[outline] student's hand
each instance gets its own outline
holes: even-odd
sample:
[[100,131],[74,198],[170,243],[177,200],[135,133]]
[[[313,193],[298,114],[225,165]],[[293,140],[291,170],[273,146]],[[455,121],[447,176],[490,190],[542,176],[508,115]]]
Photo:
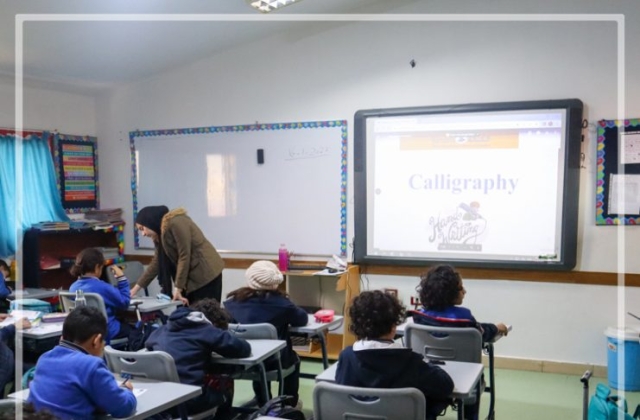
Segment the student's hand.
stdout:
[[124,275],[123,271],[122,270],[118,265],[114,264],[114,265],[109,266],[109,268],[116,277],[120,277]]
[[506,325],[502,323],[498,323],[496,325],[499,334],[506,336],[508,335],[508,330]]
[[25,329],[29,329],[32,326],[30,322],[27,318],[23,318],[17,321],[16,320],[15,326],[17,330]]
[[141,289],[141,287],[136,284],[136,285],[131,288],[130,293],[130,297],[133,297],[137,295],[137,294]]
[[10,316],[9,314],[0,313],[0,321],[4,320]]
[[131,380],[130,382],[129,380],[125,382],[122,386],[130,390],[131,391],[133,391],[133,386],[131,382]]

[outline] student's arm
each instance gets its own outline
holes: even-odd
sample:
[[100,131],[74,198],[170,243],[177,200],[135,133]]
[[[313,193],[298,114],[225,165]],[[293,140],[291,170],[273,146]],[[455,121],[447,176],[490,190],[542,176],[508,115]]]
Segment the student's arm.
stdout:
[[0,341],[7,343],[8,341],[14,339],[15,335],[16,328],[14,324],[12,324],[0,329]]
[[97,407],[116,418],[128,417],[134,413],[137,405],[137,401],[132,391],[126,388],[119,386],[113,375],[107,368],[104,362],[99,364],[91,375],[90,380],[88,393]]
[[307,312],[295,305],[294,303],[287,299],[289,308],[289,324],[294,327],[304,326],[307,325],[309,319]]
[[167,231],[173,236],[177,247],[178,257],[176,265],[176,277],[174,280],[175,287],[183,291],[186,287],[190,267],[192,238],[189,223],[170,223]]
[[153,258],[143,273],[138,280],[136,285],[132,291],[138,292],[140,289],[145,288],[150,284],[153,279],[155,279],[158,274],[158,249],[156,246]]
[[105,305],[115,308],[120,308],[127,309],[131,300],[128,279],[124,275],[117,278],[118,280],[117,289],[108,284],[103,282],[104,286],[100,289],[100,293],[105,301]]
[[419,373],[417,372],[422,379],[419,388],[426,396],[435,399],[445,399],[450,397],[454,387],[454,383],[448,374],[439,367],[428,363],[422,362],[422,366],[418,369]]
[[11,294],[11,290],[7,287],[5,279],[1,271],[0,274],[0,298],[3,299],[7,297]]
[[231,358],[237,358],[248,357],[251,353],[251,346],[246,340],[237,337],[227,331],[218,330],[216,327],[211,327],[214,331],[210,334],[211,340],[210,345],[212,350],[224,357]]

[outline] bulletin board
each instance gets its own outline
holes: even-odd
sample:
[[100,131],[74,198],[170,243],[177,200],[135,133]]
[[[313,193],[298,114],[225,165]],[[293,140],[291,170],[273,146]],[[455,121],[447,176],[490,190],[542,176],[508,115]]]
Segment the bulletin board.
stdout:
[[57,177],[57,185],[60,192],[63,208],[69,213],[78,213],[98,208],[99,204],[98,159],[97,138],[89,136],[80,136],[60,134],[55,134],[53,139],[54,161]]
[[[597,168],[596,191],[596,225],[635,225],[640,224],[640,119],[627,119],[623,121],[617,120],[602,120],[598,122],[597,133]],[[624,195],[620,195],[620,191],[624,191]]]
[[[145,206],[165,205],[171,209],[183,207],[218,251],[228,253],[275,254],[282,243],[288,250],[300,256],[317,256],[346,255],[347,121],[333,120],[205,127],[131,132],[132,186],[134,216]],[[135,248],[153,248],[153,243],[134,230]]]

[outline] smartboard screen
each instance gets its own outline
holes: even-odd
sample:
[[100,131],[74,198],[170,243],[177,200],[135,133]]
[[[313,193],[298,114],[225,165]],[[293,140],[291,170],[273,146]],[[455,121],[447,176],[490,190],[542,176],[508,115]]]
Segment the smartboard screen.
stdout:
[[361,263],[395,263],[408,265],[438,263],[483,267],[572,269],[576,262],[580,137],[582,114],[582,102],[575,100],[564,100],[357,111],[355,118],[355,261]]

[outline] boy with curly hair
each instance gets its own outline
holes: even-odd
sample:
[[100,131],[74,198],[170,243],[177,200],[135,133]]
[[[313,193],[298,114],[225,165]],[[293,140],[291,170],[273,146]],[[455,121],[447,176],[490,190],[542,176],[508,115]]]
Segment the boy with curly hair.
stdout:
[[377,388],[394,388],[413,387],[421,391],[425,396],[427,409],[426,419],[433,419],[452,402],[450,397],[454,387],[453,382],[447,373],[437,366],[424,361],[422,356],[394,341],[397,326],[404,322],[405,308],[396,297],[378,290],[366,291],[355,297],[349,311],[352,322],[350,329],[357,337],[357,341],[340,353],[336,375],[336,382],[342,385]]

